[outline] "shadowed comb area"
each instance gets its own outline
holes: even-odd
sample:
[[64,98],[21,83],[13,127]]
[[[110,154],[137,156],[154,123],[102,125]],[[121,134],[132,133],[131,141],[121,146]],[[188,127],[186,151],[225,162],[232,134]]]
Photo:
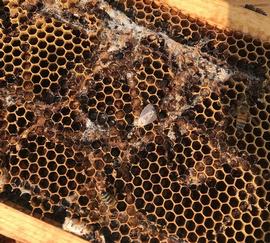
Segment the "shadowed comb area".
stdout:
[[123,243],[156,242],[253,242],[264,243],[270,238],[269,204],[270,156],[270,90],[268,84],[270,61],[270,44],[239,32],[218,29],[155,0],[98,0],[94,1],[72,0],[5,0],[0,5],[0,195],[1,201],[29,214],[76,234],[91,242],[119,242]]

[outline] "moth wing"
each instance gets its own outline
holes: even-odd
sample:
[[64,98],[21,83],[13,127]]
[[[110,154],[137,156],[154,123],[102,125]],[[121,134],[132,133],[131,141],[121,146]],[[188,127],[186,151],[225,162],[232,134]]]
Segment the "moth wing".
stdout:
[[139,118],[139,122],[138,123],[142,126],[148,125],[149,124],[153,122],[157,119],[157,116],[156,111],[153,105],[152,104],[148,104],[142,111]]

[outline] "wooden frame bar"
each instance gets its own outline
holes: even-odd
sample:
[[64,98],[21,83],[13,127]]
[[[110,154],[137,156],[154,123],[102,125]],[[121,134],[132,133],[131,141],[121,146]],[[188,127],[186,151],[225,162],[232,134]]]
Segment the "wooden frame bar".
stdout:
[[244,8],[243,5],[249,1],[238,0],[235,4],[231,1],[219,0],[160,0],[172,7],[180,10],[191,17],[206,21],[208,23],[221,29],[228,29],[242,32],[250,35],[261,40],[268,41],[270,40],[270,17],[262,15],[250,10]]
[[83,243],[88,242],[76,236],[61,229],[44,222],[35,218],[25,214],[13,208],[2,203],[0,203],[0,234],[4,235],[17,241],[24,243],[77,243]]

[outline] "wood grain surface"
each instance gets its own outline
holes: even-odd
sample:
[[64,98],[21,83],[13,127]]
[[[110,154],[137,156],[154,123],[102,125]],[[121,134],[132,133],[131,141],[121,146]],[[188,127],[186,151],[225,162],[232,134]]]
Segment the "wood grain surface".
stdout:
[[63,230],[35,218],[27,215],[13,208],[2,203],[0,203],[0,234],[4,235],[19,242],[24,243],[83,243],[87,242],[82,239]]
[[270,0],[222,0],[229,3],[231,4],[231,5],[243,7],[246,4],[251,4],[255,6],[256,7],[260,8],[265,11],[268,15],[268,18],[270,18]]

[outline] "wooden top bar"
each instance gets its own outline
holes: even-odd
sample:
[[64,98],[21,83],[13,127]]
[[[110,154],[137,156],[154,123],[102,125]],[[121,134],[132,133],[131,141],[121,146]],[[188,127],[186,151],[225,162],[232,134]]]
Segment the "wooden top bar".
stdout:
[[[270,16],[265,16],[244,8],[245,3],[249,3],[249,1],[244,1],[240,0],[236,1],[214,0],[160,0],[172,7],[180,10],[191,17],[206,21],[211,25],[216,26],[221,29],[228,29],[242,32],[251,35],[256,38],[266,41],[270,41]],[[265,6],[267,11],[269,11],[270,7],[269,8],[270,2]]]

